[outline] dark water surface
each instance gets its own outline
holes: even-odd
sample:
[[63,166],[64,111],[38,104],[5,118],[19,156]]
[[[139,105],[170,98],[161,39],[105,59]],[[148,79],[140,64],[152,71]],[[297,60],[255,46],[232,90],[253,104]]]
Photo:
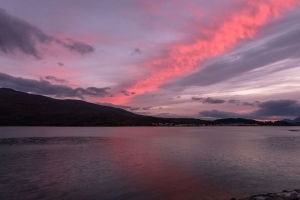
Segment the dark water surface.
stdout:
[[88,128],[15,127],[0,127],[0,200],[26,199],[138,199],[197,199],[201,200],[220,199],[229,199],[233,196],[241,197],[253,194],[272,192],[300,188],[300,132],[295,131],[291,132],[285,127],[198,127],[193,128],[183,127],[170,128],[166,127]]

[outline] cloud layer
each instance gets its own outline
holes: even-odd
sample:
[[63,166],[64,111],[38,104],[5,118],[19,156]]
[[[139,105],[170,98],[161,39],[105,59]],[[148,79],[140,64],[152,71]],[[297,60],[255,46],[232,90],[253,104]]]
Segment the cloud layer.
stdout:
[[18,50],[25,54],[32,56],[39,59],[41,58],[41,54],[39,53],[38,46],[40,44],[46,45],[54,42],[71,51],[79,53],[83,55],[94,52],[94,48],[87,44],[69,39],[67,41],[63,41],[52,36],[46,34],[38,28],[32,25],[27,22],[17,18],[10,15],[4,10],[0,8],[0,50],[5,53],[13,53]]
[[196,101],[206,104],[204,103],[213,104],[222,104],[226,102],[226,100],[220,99],[216,99],[208,97],[209,98],[202,98],[192,97],[193,102],[194,101]]
[[[241,2],[232,13],[226,13],[229,15],[223,17],[224,20],[218,23],[213,27],[203,27],[195,25],[194,29],[199,30],[193,37],[193,42],[189,41],[188,44],[181,43],[172,45],[168,47],[168,51],[165,57],[150,60],[143,65],[153,71],[141,80],[134,81],[136,82],[126,90],[133,90],[140,94],[149,91],[155,90],[160,86],[179,76],[182,76],[192,72],[199,68],[199,62],[222,54],[230,49],[242,39],[253,38],[256,34],[259,28],[268,22],[272,18],[279,15],[282,10],[292,7],[298,2],[295,0],[280,1],[274,0],[267,0],[254,3],[255,2],[249,0]],[[122,101],[122,99],[117,100]]]
[[41,43],[43,44],[51,42],[54,38],[43,33],[42,31],[26,22],[10,15],[4,10],[0,8],[0,50],[5,53],[13,53],[17,49],[25,54],[33,56],[39,58],[40,56],[37,49],[37,43]]
[[[287,59],[294,59],[300,57],[300,42],[298,38],[300,37],[300,29],[294,29],[294,30],[282,33],[273,38],[266,40],[261,44],[256,47],[250,47],[245,50],[238,51],[213,62],[213,63],[207,65],[204,69],[189,76],[183,78],[176,83],[176,85],[185,86],[206,86],[221,82],[237,76],[243,73],[268,65]],[[284,68],[275,69],[270,72],[274,73],[280,70],[288,69],[285,65]],[[288,67],[295,67],[295,65],[291,65]]]
[[44,78],[44,79],[56,82],[56,83],[65,84],[63,83],[68,83],[70,82],[64,79],[60,79],[54,76],[47,76],[45,77]]
[[[108,90],[110,89],[109,87],[99,88],[95,87],[81,88],[73,88],[63,85],[55,85],[43,79],[39,80],[27,79],[19,77],[14,77],[4,73],[0,73],[0,87],[6,88],[10,88],[21,91],[44,95],[52,95],[59,98],[67,97],[84,99],[86,97],[84,96],[97,97],[104,97],[109,95]],[[56,77],[53,77],[49,76],[48,78],[52,79]]]
[[258,104],[258,109],[251,112],[241,113],[227,112],[215,110],[207,110],[199,112],[199,116],[201,117],[220,118],[246,118],[261,119],[272,118],[276,119],[284,117],[296,117],[300,116],[300,103],[295,100],[271,100],[273,101],[268,101]]
[[251,106],[255,106],[260,103],[259,101],[249,102],[248,102],[237,100],[232,99],[228,100],[216,98],[206,97],[208,98],[195,97],[191,97],[192,101],[201,102],[199,103],[206,104],[225,104],[225,103],[238,105]]

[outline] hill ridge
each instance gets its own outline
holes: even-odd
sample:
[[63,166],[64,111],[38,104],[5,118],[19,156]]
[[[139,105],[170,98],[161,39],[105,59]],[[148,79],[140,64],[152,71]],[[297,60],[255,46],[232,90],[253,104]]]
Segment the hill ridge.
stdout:
[[82,100],[64,99],[62,100],[36,94],[31,94],[14,90],[9,88],[0,88],[0,126],[174,126],[174,125],[178,126],[221,125],[291,125],[287,122],[280,121],[276,122],[261,122],[251,119],[235,118],[219,119],[211,121],[189,118],[164,118],[140,115],[118,108],[87,102]]

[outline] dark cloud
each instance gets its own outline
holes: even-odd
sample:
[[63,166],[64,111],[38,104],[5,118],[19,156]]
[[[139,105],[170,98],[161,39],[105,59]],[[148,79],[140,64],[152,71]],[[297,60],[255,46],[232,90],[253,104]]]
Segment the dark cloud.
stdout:
[[204,99],[202,98],[194,97],[190,98],[194,101],[202,101]]
[[102,88],[93,87],[89,87],[85,89],[79,88],[74,89],[77,90],[80,94],[89,96],[102,97],[103,97],[109,94],[107,91],[107,90],[112,89],[108,87]]
[[141,54],[142,52],[139,48],[135,48],[133,52],[130,54],[133,56],[137,54]]
[[85,89],[83,88],[74,88],[74,89],[70,87],[62,85],[54,85],[50,83],[50,82],[43,79],[39,80],[27,79],[19,77],[14,77],[7,74],[1,73],[0,74],[0,87],[10,88],[21,91],[25,92],[29,92],[37,94],[46,95],[53,95],[53,96],[61,98],[66,97],[76,97],[84,100],[84,96],[101,97],[110,96],[107,90],[111,89],[109,87],[99,88],[93,87],[89,87]]
[[142,108],[138,108],[132,107],[129,109],[132,111],[140,110]]
[[267,116],[265,117],[272,116],[300,116],[300,107],[299,103],[295,100],[271,100],[273,101],[269,101],[261,103],[257,106],[260,108],[252,113],[252,114],[258,116]]
[[70,83],[68,81],[64,79],[60,79],[56,77],[52,76],[47,76],[43,78],[47,80],[52,80],[53,81],[61,84],[66,83]]
[[175,118],[180,117],[178,115],[170,113],[161,113],[153,116],[157,117],[170,118]]
[[194,101],[197,101],[202,103],[205,104],[205,103],[208,104],[222,104],[226,102],[226,100],[220,99],[216,99],[208,97],[209,98],[204,98],[192,97],[193,102]]
[[[296,29],[277,36],[271,39],[266,39],[260,44],[255,47],[247,48],[246,50],[238,49],[234,52],[217,59],[209,61],[211,63],[201,64],[206,67],[199,71],[188,76],[186,76],[173,83],[170,83],[169,86],[175,85],[182,86],[205,86],[221,82],[237,76],[246,72],[287,59],[292,58],[300,58],[300,29]],[[285,66],[281,68],[277,68],[267,72],[269,73],[273,73],[281,70],[285,70],[289,68],[298,66],[290,65],[289,67]]]
[[241,113],[228,112],[213,110],[203,111],[199,112],[199,116],[203,117],[220,118],[248,118],[259,119],[274,118],[291,117],[291,116],[295,117],[299,117],[300,115],[300,105],[297,101],[293,100],[271,100],[273,101],[269,101],[263,102],[258,104],[258,109],[253,111],[254,112],[245,113],[239,114]]
[[41,59],[41,56],[39,52],[37,47],[38,43],[43,44],[48,44],[51,42],[55,42],[68,49],[75,52],[79,53],[83,55],[94,51],[93,47],[89,45],[84,43],[71,40],[67,42],[60,40],[46,34],[36,27],[32,25],[27,22],[17,18],[10,15],[4,10],[0,8],[0,51],[7,53],[13,53],[18,50],[25,54],[30,55],[38,59]]
[[64,66],[64,64],[60,62],[56,63],[60,66]]
[[242,102],[242,105],[247,106],[255,106],[255,104],[253,103],[246,102]]
[[135,94],[135,92],[130,92],[126,90],[120,90],[120,92],[126,96],[130,96]]
[[232,99],[227,101],[229,102],[227,103],[239,105],[241,103],[239,102],[241,101]]
[[130,96],[130,93],[128,91],[124,90],[120,90],[121,94],[122,93],[126,96]]
[[237,100],[231,99],[227,101],[228,100],[220,99],[216,99],[208,97],[209,98],[192,97],[191,99],[194,101],[201,102],[199,103],[206,104],[223,104],[225,103],[238,105],[249,106],[257,106],[259,103],[259,101],[251,102],[243,102],[239,100]]
[[75,41],[71,39],[66,40],[69,42],[65,42],[60,40],[56,40],[57,43],[66,48],[70,50],[81,54],[82,55],[83,55],[94,52],[94,48],[91,46],[87,44],[81,42]]
[[227,103],[232,104],[240,105],[249,106],[253,106],[251,107],[257,106],[260,102],[259,101],[249,102],[241,102],[240,100],[236,100],[230,99],[232,100],[228,100]]
[[150,107],[145,107],[141,109],[145,110],[150,110],[152,108]]
[[36,47],[37,42],[43,44],[51,42],[53,39],[53,37],[46,35],[42,31],[26,22],[15,17],[11,16],[4,10],[0,8],[0,50],[5,53],[13,53],[16,49],[24,53],[24,54],[31,55],[37,58],[41,58]]
[[203,103],[214,104],[222,104],[226,102],[226,100],[218,99],[214,99],[209,97],[205,99],[201,102]]

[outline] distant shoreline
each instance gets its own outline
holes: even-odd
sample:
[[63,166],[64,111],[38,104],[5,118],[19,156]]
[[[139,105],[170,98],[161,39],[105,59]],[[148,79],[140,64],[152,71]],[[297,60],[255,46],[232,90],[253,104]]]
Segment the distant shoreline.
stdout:
[[[0,125],[0,127],[69,127],[78,128],[82,127],[85,128],[92,127],[90,128],[101,127],[111,128],[124,127],[147,127],[160,128],[162,127],[167,128],[171,128],[171,127],[175,128],[179,128],[194,127],[192,128],[199,127],[288,127],[286,126],[274,125],[264,125],[252,126],[242,125],[238,126],[230,125],[226,125],[222,126],[214,125],[208,126],[210,125],[202,126],[148,126],[142,125],[124,126],[85,126],[79,126],[61,125],[49,125],[51,126],[47,125]],[[300,130],[293,129],[291,130],[286,130],[288,131],[295,132],[299,132]],[[300,127],[299,125],[290,125],[292,126],[288,126],[289,127]]]

